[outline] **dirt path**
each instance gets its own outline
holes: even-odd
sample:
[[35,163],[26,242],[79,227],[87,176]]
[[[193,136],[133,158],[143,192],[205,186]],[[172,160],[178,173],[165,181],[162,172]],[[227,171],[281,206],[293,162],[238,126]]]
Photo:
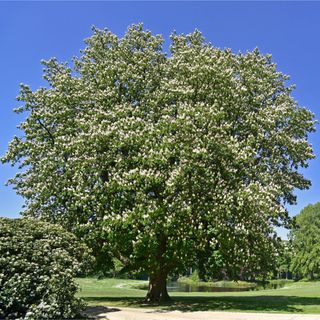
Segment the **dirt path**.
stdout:
[[87,313],[97,319],[102,320],[106,319],[111,320],[212,320],[284,320],[320,320],[320,315],[308,315],[286,314],[258,313],[246,313],[226,312],[204,311],[188,312],[145,309],[101,307],[88,308]]

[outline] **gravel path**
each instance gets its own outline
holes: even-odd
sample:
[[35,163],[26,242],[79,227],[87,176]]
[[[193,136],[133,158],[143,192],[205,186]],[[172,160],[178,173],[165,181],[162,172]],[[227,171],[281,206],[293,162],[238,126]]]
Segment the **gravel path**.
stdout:
[[88,308],[87,313],[97,319],[101,320],[105,319],[112,320],[212,320],[284,320],[320,320],[320,315],[308,315],[286,314],[264,313],[248,313],[226,312],[204,311],[188,312],[145,309],[126,308],[98,307],[94,307],[92,308]]

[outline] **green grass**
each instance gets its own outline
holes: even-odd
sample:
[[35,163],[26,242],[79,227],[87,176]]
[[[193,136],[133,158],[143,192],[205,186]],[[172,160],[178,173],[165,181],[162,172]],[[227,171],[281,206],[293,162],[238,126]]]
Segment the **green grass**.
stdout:
[[[167,310],[196,311],[206,311],[210,310],[221,311],[265,312],[294,313],[320,313],[320,282],[294,282],[280,289],[272,290],[237,292],[193,292],[189,293],[179,292],[173,292],[170,294],[173,300],[172,302],[156,307]],[[122,306],[143,308],[147,308],[151,306],[143,303],[143,298],[147,291],[135,289],[134,286],[145,284],[147,281],[114,279],[105,279],[99,280],[92,278],[80,278],[76,280],[80,284],[81,290],[78,296],[82,297],[90,306]]]

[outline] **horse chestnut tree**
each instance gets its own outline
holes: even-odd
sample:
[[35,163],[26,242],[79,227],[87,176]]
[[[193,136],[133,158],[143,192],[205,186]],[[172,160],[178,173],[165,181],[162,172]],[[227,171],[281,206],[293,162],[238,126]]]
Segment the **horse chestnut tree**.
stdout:
[[260,270],[276,250],[277,238],[274,227],[288,224],[288,216],[284,204],[296,201],[292,190],[308,188],[309,183],[299,171],[314,156],[308,141],[308,133],[314,130],[313,114],[295,101],[291,94],[293,88],[285,84],[288,77],[278,72],[269,55],[263,55],[257,50],[243,54],[217,48],[206,42],[199,31],[186,35],[172,34],[169,52],[163,52],[163,38],[143,29],[142,25],[133,25],[121,39],[110,31],[94,29],[80,57],[75,59],[70,66],[53,59],[45,62],[44,78],[48,81],[48,86],[34,91],[22,84],[19,100],[24,104],[15,112],[24,112],[27,118],[20,126],[23,135],[13,138],[2,161],[20,165],[20,170],[11,182],[26,201],[25,215],[60,224],[75,232],[91,246],[97,257],[104,255],[118,258],[126,267],[148,272],[150,279],[147,301],[167,300],[166,279],[169,273],[182,270],[196,262],[197,256],[203,252],[212,260],[218,255],[225,268],[236,277],[240,269]]

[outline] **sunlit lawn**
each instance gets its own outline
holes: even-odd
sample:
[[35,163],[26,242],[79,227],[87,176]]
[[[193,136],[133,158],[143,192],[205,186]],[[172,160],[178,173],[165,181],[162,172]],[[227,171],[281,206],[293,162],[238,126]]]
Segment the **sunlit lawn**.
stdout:
[[[178,292],[172,292],[170,295],[174,300],[170,303],[156,307],[171,310],[196,311],[214,310],[227,311],[267,312],[320,313],[320,282],[295,282],[279,289],[243,292],[194,292],[190,293]],[[89,305],[140,307],[146,308],[151,306],[143,304],[143,298],[146,293],[144,290],[139,290],[132,287],[141,284],[146,284],[147,281],[115,279],[105,279],[99,280],[92,278],[80,278],[76,280],[80,284],[81,290],[79,296],[84,298]]]

